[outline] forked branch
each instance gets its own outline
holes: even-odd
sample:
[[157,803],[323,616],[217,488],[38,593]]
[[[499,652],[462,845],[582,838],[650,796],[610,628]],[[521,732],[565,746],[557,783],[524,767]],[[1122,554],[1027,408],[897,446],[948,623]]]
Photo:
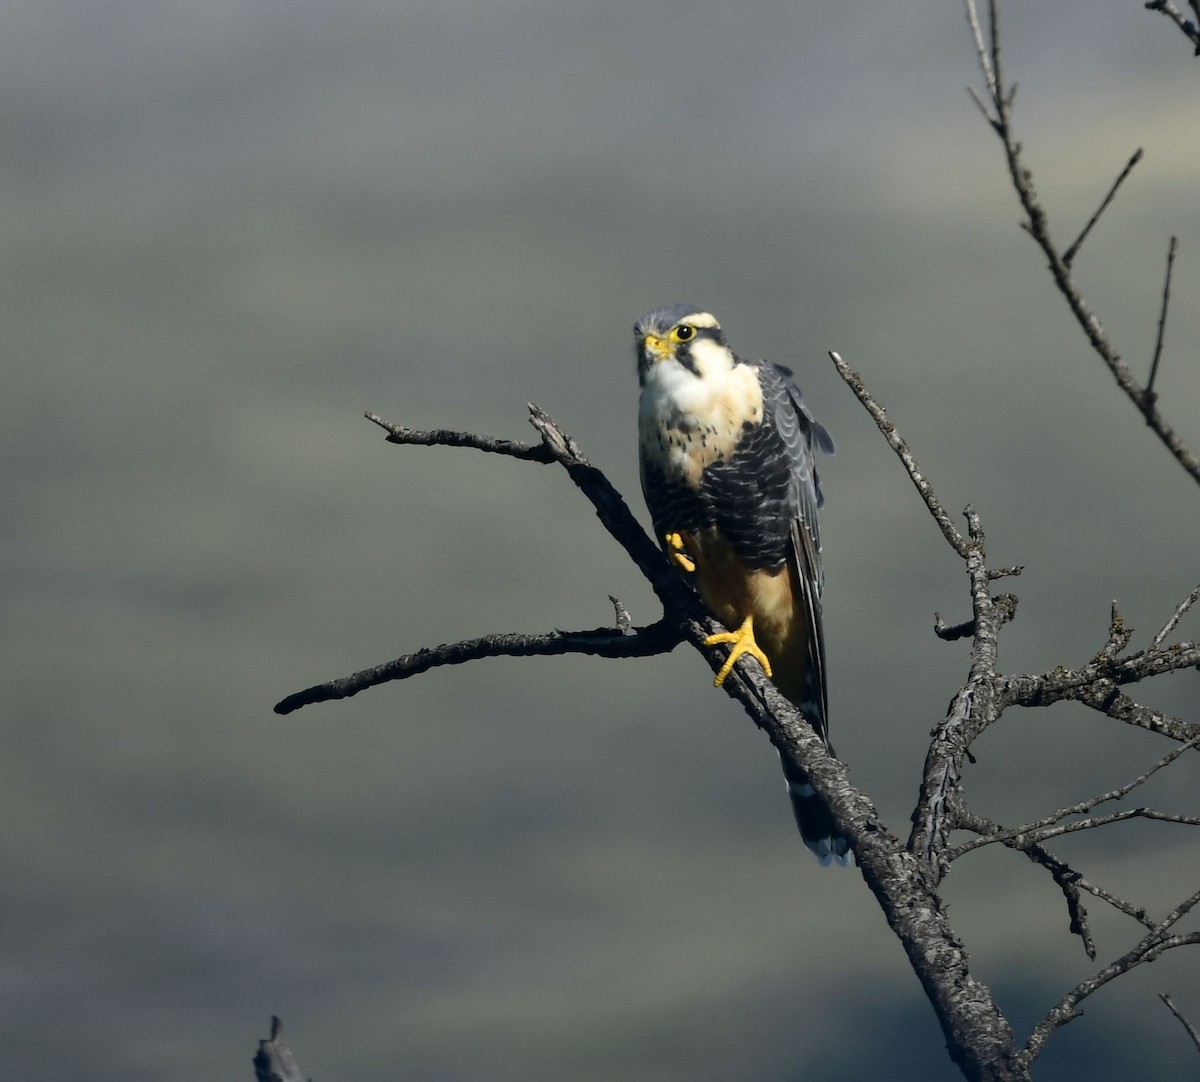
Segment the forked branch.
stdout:
[[[1011,182],[1027,218],[1022,225],[1045,254],[1052,278],[1090,344],[1151,429],[1190,476],[1200,484],[1200,460],[1162,416],[1152,386],[1141,387],[1080,292],[1072,276],[1072,265],[1083,241],[1110,202],[1117,189],[1140,157],[1140,153],[1133,156],[1075,243],[1062,254],[1051,237],[1048,217],[1037,196],[1032,173],[1023,158],[1022,147],[1013,134],[1012,118],[1015,84],[1007,84],[1003,73],[997,0],[988,0],[988,31],[986,39],[978,17],[975,0],[964,0],[986,90],[983,96],[973,91],[971,95],[1002,143]],[[1165,322],[1165,297],[1162,310]]]
[[1151,818],[1186,825],[1200,825],[1200,817],[1165,813],[1142,807],[1077,821],[1061,826],[1057,825],[1072,816],[1085,815],[1101,804],[1122,799],[1200,743],[1199,737],[1175,748],[1143,773],[1126,784],[1063,808],[1035,821],[1013,828],[994,827],[978,838],[955,847],[947,853],[946,860],[951,861],[989,844],[1002,843],[1018,849],[1039,845],[1057,836],[1135,818]]
[[1200,890],[1182,902],[1129,951],[1089,978],[1081,982],[1057,1003],[1034,1029],[1024,1051],[1023,1062],[1027,1067],[1039,1055],[1053,1032],[1080,1015],[1079,1005],[1089,996],[1114,979],[1145,963],[1152,962],[1165,953],[1180,947],[1200,945],[1200,932],[1172,935],[1167,933],[1200,901]]
[[[1017,1066],[1018,1051],[1010,1028],[985,986],[971,976],[966,954],[953,932],[926,870],[884,825],[868,799],[850,784],[844,765],[831,755],[824,741],[752,661],[737,664],[723,685],[774,743],[800,761],[812,786],[829,808],[841,832],[849,838],[863,876],[901,942],[940,1019],[952,1057],[971,1079],[1024,1080],[1029,1076]],[[531,421],[541,436],[543,448],[442,430],[430,432],[402,428],[370,415],[394,443],[471,448],[534,462],[558,462],[592,503],[603,525],[639,566],[665,605],[661,621],[626,634],[619,606],[616,627],[571,633],[553,632],[536,636],[494,635],[404,655],[394,661],[290,696],[277,706],[282,713],[324,698],[342,698],[387,680],[409,677],[437,665],[454,664],[489,656],[581,652],[613,657],[639,656],[666,651],[685,639],[702,652],[715,672],[723,662],[727,650],[703,645],[715,627],[689,586],[645,534],[614,487],[585,458],[576,444],[543,412],[531,406]],[[981,561],[982,535],[974,514],[968,516],[970,539],[959,539],[969,556]],[[917,484],[930,508],[939,506],[929,486]],[[980,562],[975,585],[990,581]],[[992,623],[976,609],[976,619],[985,631]],[[906,469],[915,470],[915,462],[907,455]]]

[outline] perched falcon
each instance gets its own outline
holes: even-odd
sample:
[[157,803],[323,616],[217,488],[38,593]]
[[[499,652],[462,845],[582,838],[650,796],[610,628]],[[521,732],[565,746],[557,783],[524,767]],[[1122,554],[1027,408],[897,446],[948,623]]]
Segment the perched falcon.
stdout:
[[[823,580],[817,513],[822,500],[814,459],[814,447],[833,454],[834,442],[807,409],[788,369],[767,362],[742,359],[730,349],[717,320],[710,313],[677,303],[654,309],[634,324],[635,350],[640,387],[639,432],[641,482],[657,538],[669,557],[692,581],[709,612],[729,630],[709,638],[708,645],[727,641],[733,647],[715,682],[719,687],[739,657],[750,654],[822,737],[827,739],[827,699],[821,601]],[[835,834],[832,819],[795,761],[781,753],[785,778],[802,839],[823,863],[849,863],[848,840]]]

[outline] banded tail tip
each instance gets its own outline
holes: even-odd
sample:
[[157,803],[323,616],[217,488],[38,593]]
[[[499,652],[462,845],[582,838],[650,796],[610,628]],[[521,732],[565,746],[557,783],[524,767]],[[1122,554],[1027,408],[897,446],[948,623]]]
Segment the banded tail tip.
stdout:
[[827,867],[833,864],[845,867],[850,866],[854,860],[849,848],[848,840],[843,837],[835,837],[829,836],[818,839],[803,838],[804,843],[809,850],[815,854],[821,867]]
[[788,779],[787,787],[796,823],[805,846],[816,856],[821,866],[826,867],[834,863],[844,867],[853,864],[853,856],[847,838],[835,833],[835,825],[828,810],[807,781]]

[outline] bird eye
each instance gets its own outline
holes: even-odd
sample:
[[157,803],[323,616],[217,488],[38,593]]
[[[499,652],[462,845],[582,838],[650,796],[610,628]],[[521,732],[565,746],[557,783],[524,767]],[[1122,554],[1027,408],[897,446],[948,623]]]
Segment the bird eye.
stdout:
[[696,332],[694,327],[685,324],[677,326],[673,331],[671,336],[680,342],[686,342],[694,338]]

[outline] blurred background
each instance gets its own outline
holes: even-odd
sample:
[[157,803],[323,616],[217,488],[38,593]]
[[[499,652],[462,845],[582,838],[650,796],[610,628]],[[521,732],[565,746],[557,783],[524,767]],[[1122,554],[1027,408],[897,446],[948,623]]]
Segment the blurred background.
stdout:
[[[825,358],[838,349],[885,404],[949,508],[979,507],[993,564],[1024,564],[1019,615],[1001,640],[1005,672],[1081,665],[1104,644],[1113,597],[1143,648],[1197,581],[1198,494],[1092,355],[1023,231],[998,144],[964,90],[980,82],[962,8],[950,4],[317,0],[7,0],[0,12],[0,253],[6,341],[0,432],[5,700],[0,733],[0,1056],[12,1079],[243,1078],[272,1013],[281,1015],[305,1073],[323,1080],[955,1079],[935,1018],[856,870],[820,870],[797,839],[773,752],[689,650],[641,662],[583,658],[488,660],[279,717],[270,708],[287,693],[424,646],[490,632],[608,624],[614,593],[641,624],[658,618],[653,596],[561,471],[452,449],[393,448],[361,415],[527,440],[526,402],[548,409],[638,509],[631,322],[652,305],[683,300],[717,312],[738,352],[790,364],[840,452],[822,465],[833,737],[893,830],[906,833],[928,733],[965,677],[969,646],[936,640],[931,619],[968,616],[966,578],[883,441]],[[1007,70],[1020,84],[1015,123],[1060,244],[1071,241],[1136,146],[1147,155],[1077,260],[1078,282],[1140,379],[1149,370],[1169,235],[1181,240],[1160,387],[1167,419],[1200,446],[1197,68],[1183,35],[1136,0],[1005,5]],[[956,929],[1021,1036],[1065,991],[1140,938],[1141,926],[1091,904],[1099,960],[1085,958],[1056,887],[1019,855],[988,849],[958,863],[945,888]],[[980,812],[1013,824],[1132,780],[1170,745],[1080,708],[1008,714],[977,746],[967,790]],[[1191,1078],[1196,1052],[1157,992],[1200,1022],[1200,968],[1182,950],[1100,991],[1042,1057],[1043,1078]],[[1196,888],[1197,849],[1186,828],[1133,823],[1052,847],[1091,879],[1161,915]],[[1131,800],[1195,814],[1200,768],[1190,754]],[[1137,689],[1139,700],[1195,719],[1200,676],[1189,672]]]

